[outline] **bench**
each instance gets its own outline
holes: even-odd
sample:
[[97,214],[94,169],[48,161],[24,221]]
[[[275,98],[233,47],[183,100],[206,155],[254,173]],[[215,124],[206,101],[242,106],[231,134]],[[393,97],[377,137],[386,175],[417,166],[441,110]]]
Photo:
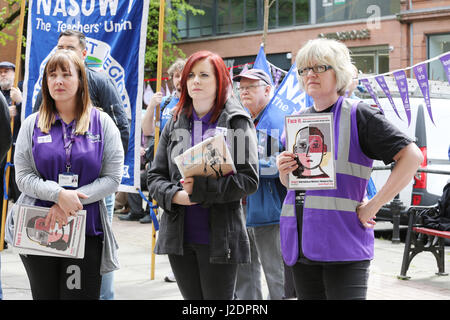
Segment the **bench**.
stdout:
[[438,268],[437,276],[444,276],[449,275],[445,271],[445,239],[450,239],[450,231],[444,231],[423,227],[423,215],[432,215],[436,213],[437,205],[433,206],[414,206],[409,208],[408,213],[409,217],[408,222],[408,227],[400,275],[397,278],[404,280],[411,279],[406,274],[411,262],[416,255],[422,252],[431,252],[434,256],[436,260]]

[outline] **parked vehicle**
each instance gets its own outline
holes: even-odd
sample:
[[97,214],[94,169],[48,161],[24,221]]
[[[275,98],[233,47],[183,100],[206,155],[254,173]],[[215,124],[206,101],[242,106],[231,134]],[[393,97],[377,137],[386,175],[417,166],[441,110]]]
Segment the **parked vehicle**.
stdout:
[[[450,142],[450,104],[448,99],[431,99],[432,113],[434,124],[431,120],[423,98],[410,98],[411,112],[411,123],[408,128],[407,118],[400,98],[394,98],[394,102],[400,115],[402,120],[398,118],[386,97],[379,100],[386,117],[392,122],[401,130],[414,140],[424,155],[424,160],[421,166],[421,169],[437,172],[445,171],[450,172],[450,162],[448,157],[448,153]],[[443,189],[450,177],[450,175],[440,173],[418,172],[408,186],[402,190],[396,199],[390,203],[386,204],[377,214],[377,220],[382,221],[389,221],[394,223],[394,228],[399,228],[395,224],[408,225],[407,210],[412,205],[419,205],[424,206],[436,204],[442,193]],[[372,174],[372,178],[378,191],[383,186],[390,172],[389,170],[374,170]],[[393,213],[396,209],[398,205],[400,212],[400,220],[395,222]],[[374,162],[374,168],[387,167],[380,161]]]

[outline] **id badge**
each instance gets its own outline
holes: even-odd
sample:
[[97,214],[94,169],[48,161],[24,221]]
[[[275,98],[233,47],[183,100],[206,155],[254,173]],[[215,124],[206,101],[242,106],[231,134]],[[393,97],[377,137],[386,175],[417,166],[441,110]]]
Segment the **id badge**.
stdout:
[[79,175],[68,172],[57,175],[58,176],[58,184],[63,187],[72,187],[77,188],[78,186],[78,176]]

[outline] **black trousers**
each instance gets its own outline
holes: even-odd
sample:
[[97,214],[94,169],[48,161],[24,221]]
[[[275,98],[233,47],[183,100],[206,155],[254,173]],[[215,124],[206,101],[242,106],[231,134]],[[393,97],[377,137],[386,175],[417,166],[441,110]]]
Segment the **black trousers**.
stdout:
[[20,255],[28,276],[33,298],[35,300],[99,300],[101,282],[100,267],[102,248],[102,239],[99,237],[94,237],[86,236],[85,249],[85,255],[83,259],[77,259],[32,255]]
[[295,287],[298,299],[311,300],[365,300],[367,294],[368,280],[370,261],[360,261],[347,263],[333,264],[309,264],[298,262],[292,267],[294,277]]
[[233,300],[235,284],[237,275],[237,264],[211,264],[209,261],[209,245],[197,244],[184,244],[184,255],[168,255],[169,260],[178,286],[182,295],[185,300]]

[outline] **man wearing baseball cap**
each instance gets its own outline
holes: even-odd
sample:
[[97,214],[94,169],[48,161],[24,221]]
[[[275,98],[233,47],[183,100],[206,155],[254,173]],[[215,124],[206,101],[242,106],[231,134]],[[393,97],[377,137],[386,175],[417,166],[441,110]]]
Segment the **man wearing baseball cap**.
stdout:
[[[287,192],[278,179],[278,171],[276,167],[276,155],[281,151],[279,142],[263,132],[257,130],[258,144],[259,169],[259,186],[256,192],[246,198],[245,212],[247,229],[250,241],[251,251],[251,264],[239,265],[236,286],[236,299],[263,300],[261,285],[261,266],[265,275],[270,299],[282,299],[284,295],[284,266],[281,254],[279,224],[282,202]],[[272,86],[270,76],[260,69],[250,69],[232,78],[240,82],[239,93],[242,104],[248,109],[256,126],[271,98]]]

